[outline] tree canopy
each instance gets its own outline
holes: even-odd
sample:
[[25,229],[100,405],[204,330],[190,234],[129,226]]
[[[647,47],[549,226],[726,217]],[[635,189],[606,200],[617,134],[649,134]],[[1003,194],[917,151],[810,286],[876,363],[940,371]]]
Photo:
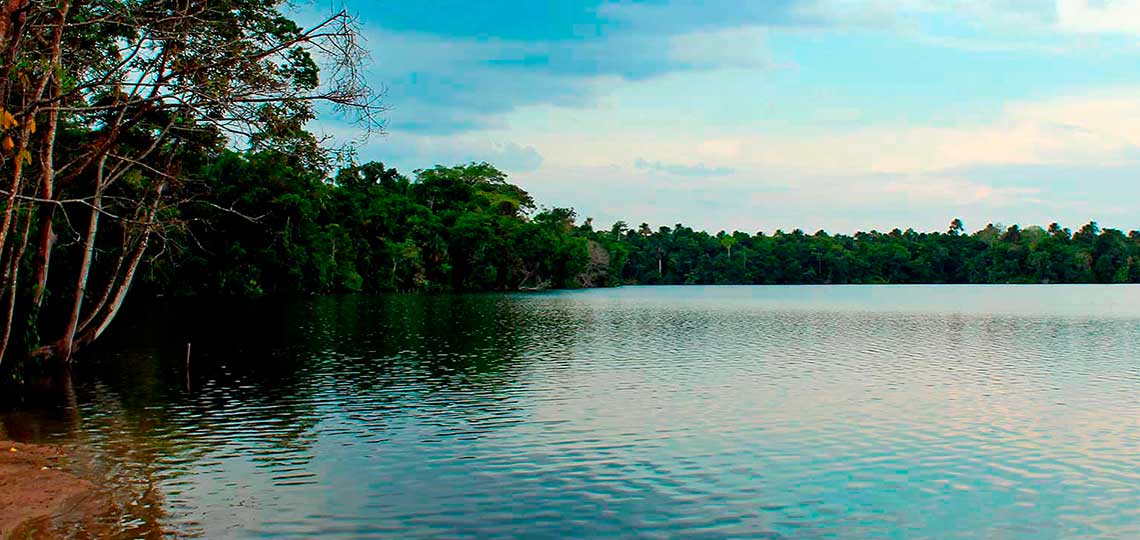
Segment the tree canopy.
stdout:
[[195,178],[203,196],[217,204],[188,207],[181,219],[189,225],[172,244],[182,246],[152,266],[147,286],[178,294],[262,295],[271,293],[440,290],[513,290],[522,287],[581,287],[582,274],[590,264],[590,237],[576,228],[574,211],[562,208],[538,209],[528,192],[506,181],[506,175],[487,162],[417,170],[411,179],[378,162],[346,167],[327,178],[287,154],[271,151],[241,154],[225,150]]
[[917,232],[912,229],[831,234],[824,231],[720,232],[713,234],[679,224],[654,228],[644,222],[635,228],[622,221],[600,230],[569,208],[540,208],[532,197],[491,164],[477,163],[417,170],[410,178],[378,162],[348,167],[327,178],[285,154],[224,152],[201,171],[200,186],[215,206],[198,205],[184,220],[193,224],[176,244],[185,247],[154,268],[149,286],[177,294],[253,295],[298,292],[506,290],[636,284],[746,284],[1105,283],[1140,282],[1140,231],[1127,233],[1089,223],[1074,232],[1055,223],[1044,227],[990,224],[970,234],[961,219],[952,219],[945,232]]
[[1087,224],[1075,233],[1054,223],[1047,228],[989,225],[969,235],[961,219],[953,219],[945,233],[902,230],[858,232],[852,235],[830,234],[822,230],[809,235],[800,229],[767,233],[720,232],[714,235],[678,224],[653,230],[645,223],[637,231],[616,227],[611,234],[622,242],[629,254],[629,263],[623,268],[622,281],[629,283],[670,284],[924,284],[1095,283],[1140,283],[1140,233],[1098,228],[1096,222]]

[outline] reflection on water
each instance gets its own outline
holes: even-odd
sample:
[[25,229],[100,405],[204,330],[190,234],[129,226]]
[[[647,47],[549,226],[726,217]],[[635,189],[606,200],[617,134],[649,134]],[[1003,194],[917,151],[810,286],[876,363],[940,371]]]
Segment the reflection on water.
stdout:
[[[1140,288],[1136,287],[661,287],[513,295],[334,297],[262,304],[137,309],[75,377],[74,405],[28,406],[5,414],[1,436],[76,445],[91,466],[132,494],[108,522],[127,538],[169,535],[221,538],[595,537],[942,538],[1140,538]],[[193,343],[188,371],[185,343]]]

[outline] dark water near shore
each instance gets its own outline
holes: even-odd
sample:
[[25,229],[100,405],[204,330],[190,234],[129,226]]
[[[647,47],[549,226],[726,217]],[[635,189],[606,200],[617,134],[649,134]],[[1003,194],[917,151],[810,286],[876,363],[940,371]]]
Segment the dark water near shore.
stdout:
[[852,287],[656,287],[508,295],[337,297],[232,305],[135,308],[103,347],[84,360],[68,399],[2,413],[0,437],[74,445],[110,480],[141,494],[114,518],[123,538],[183,535],[207,538],[547,538],[580,537],[719,538],[1140,538],[1140,286]]

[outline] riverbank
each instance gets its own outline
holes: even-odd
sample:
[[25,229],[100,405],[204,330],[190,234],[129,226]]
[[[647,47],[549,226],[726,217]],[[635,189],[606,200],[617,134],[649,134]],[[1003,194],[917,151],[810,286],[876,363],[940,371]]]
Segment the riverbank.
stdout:
[[32,445],[0,440],[0,540],[38,538],[54,527],[59,520],[69,520],[97,511],[96,486],[90,481],[68,471],[63,467],[69,455],[63,448],[49,445]]

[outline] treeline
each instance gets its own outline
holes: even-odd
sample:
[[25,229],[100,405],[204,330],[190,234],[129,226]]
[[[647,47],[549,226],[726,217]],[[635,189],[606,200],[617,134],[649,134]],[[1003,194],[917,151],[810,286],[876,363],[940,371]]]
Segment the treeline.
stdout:
[[1075,233],[1055,223],[1046,228],[989,225],[971,234],[957,218],[945,232],[921,233],[910,229],[833,235],[826,232],[709,233],[681,225],[652,229],[647,223],[633,229],[621,221],[606,229],[595,229],[591,218],[579,223],[572,208],[538,208],[532,197],[489,163],[481,163],[419,170],[409,177],[379,163],[352,166],[329,175],[278,152],[242,154],[226,151],[213,158],[193,177],[198,204],[183,204],[180,233],[167,239],[168,251],[150,264],[146,284],[155,291],[177,295],[210,294],[251,297],[267,294],[404,291],[478,291],[609,286],[624,284],[1119,283],[1140,281],[1140,235],[1086,224]]
[[623,282],[653,284],[899,284],[1140,283],[1140,232],[1100,229],[1096,223],[1088,223],[1075,232],[1054,223],[1045,228],[989,225],[969,235],[960,220],[954,219],[946,232],[924,233],[908,230],[858,232],[853,235],[776,231],[771,234],[726,233],[710,234],[679,225],[652,230],[645,224],[632,231],[623,223],[616,224],[607,236],[620,239],[629,256],[622,275]]
[[144,284],[154,291],[180,295],[202,294],[238,296],[273,294],[397,291],[474,291],[585,287],[617,284],[624,262],[621,243],[587,233],[575,224],[575,211],[564,208],[538,209],[530,194],[506,181],[506,175],[486,162],[419,170],[410,178],[380,163],[351,166],[329,175],[279,151],[242,154],[225,151],[202,168],[192,179],[197,203],[182,205],[178,232],[166,238],[168,250],[150,264]]

